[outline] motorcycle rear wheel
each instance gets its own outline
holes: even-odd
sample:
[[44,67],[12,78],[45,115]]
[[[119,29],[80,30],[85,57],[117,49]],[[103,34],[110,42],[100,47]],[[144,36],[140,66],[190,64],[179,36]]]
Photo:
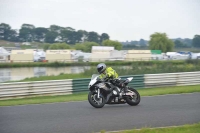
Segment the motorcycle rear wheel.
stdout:
[[104,96],[100,94],[100,98],[97,98],[97,93],[91,92],[89,92],[88,96],[88,100],[91,105],[96,108],[102,108],[105,104],[106,103],[105,98]]
[[131,106],[135,106],[139,104],[140,102],[140,95],[137,90],[133,89],[134,88],[130,88],[128,89],[136,94],[137,95],[130,97],[132,96],[130,96],[126,98],[126,102]]

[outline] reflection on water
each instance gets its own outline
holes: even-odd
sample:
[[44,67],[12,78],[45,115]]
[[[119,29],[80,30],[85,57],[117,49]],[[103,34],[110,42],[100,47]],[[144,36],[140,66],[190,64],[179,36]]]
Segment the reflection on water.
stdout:
[[53,75],[59,75],[61,73],[68,74],[75,73],[79,73],[84,72],[84,69],[90,69],[90,66],[73,66],[71,67],[56,67],[58,68],[52,67],[33,67],[27,68],[29,67],[17,68],[0,68],[0,82],[3,82],[17,80],[21,80],[28,77],[48,76]]
[[[88,66],[72,66],[70,67],[37,67],[32,67],[14,68],[0,68],[0,82],[12,81],[17,80],[21,80],[27,78],[33,77],[46,76],[55,75],[55,76],[60,74],[63,73],[65,74],[78,73],[84,72],[85,69],[89,69],[92,67]],[[125,69],[129,69],[132,67],[130,66],[118,66],[121,68]]]

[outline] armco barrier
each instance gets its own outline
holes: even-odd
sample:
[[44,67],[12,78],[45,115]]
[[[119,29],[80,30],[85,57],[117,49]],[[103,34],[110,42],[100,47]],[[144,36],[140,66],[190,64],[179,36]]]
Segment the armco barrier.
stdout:
[[83,79],[73,79],[72,82],[73,87],[72,85],[73,93],[80,92],[88,91],[88,85],[91,79],[89,78],[85,78]]
[[[88,85],[90,81],[90,78],[84,78],[86,79],[81,79],[57,80],[43,81],[25,82],[5,83],[0,83],[0,99],[10,98],[13,97],[22,97],[38,95],[51,95],[70,94],[80,92],[88,91]],[[131,75],[121,76],[122,80],[123,79],[130,77],[134,77],[133,80],[129,84],[130,87],[133,87],[137,89],[144,88],[158,87],[169,86],[193,85],[197,85],[200,84],[200,71],[196,71],[198,72],[193,72],[173,73],[152,74],[138,75]]]
[[[73,93],[80,92],[88,91],[88,85],[91,79],[90,78],[87,78],[83,79],[74,79],[72,80],[73,88],[72,86],[73,90]],[[144,75],[130,75],[126,76],[120,76],[120,78],[125,79],[129,77],[133,77],[132,83],[131,81],[129,84],[129,86],[132,87],[137,88],[135,89],[140,88],[144,88]]]
[[172,86],[176,86],[191,85],[195,85],[200,84],[200,71],[196,71],[198,72],[190,72],[174,73],[170,73],[154,74],[145,74],[145,86],[146,88],[155,87]]
[[26,82],[7,83],[1,83],[0,86],[0,98],[15,97],[21,97],[39,95],[51,95],[68,94],[72,94],[72,80],[70,79],[68,80],[58,80],[44,81]]
[[125,76],[120,76],[120,78],[125,79],[131,77],[133,77],[133,79],[129,84],[129,86],[135,88],[135,89],[144,88],[145,84],[144,83],[144,75],[127,75]]

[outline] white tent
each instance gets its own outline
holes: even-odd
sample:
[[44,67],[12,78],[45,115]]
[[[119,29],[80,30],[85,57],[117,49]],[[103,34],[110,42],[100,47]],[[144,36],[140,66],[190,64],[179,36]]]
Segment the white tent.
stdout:
[[8,55],[9,57],[10,53],[2,47],[0,47],[0,62],[4,61],[2,62],[8,61]]
[[78,59],[82,59],[84,62],[88,62],[90,60],[91,54],[92,53],[87,53],[80,51],[73,51],[72,53],[71,51],[72,58],[74,61],[78,61]]
[[200,59],[200,53],[192,53],[190,57],[192,59]]
[[42,50],[40,51],[34,51],[34,60],[35,62],[45,60],[46,56],[46,53]]
[[6,56],[10,55],[10,53],[2,47],[0,47],[0,55],[6,55]]
[[109,46],[92,46],[92,53],[97,52],[109,52],[115,49],[113,48],[115,47]]

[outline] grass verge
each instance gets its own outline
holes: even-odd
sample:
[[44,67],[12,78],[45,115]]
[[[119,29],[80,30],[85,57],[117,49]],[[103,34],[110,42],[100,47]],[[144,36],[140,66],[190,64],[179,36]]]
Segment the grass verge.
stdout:
[[[88,92],[83,92],[85,93],[80,93],[67,95],[49,96],[39,96],[26,98],[22,98],[5,100],[0,100],[0,106],[10,106],[17,105],[34,104],[52,103],[59,102],[63,102],[76,101],[80,101],[87,100],[87,96]],[[141,96],[151,96],[158,95],[171,94],[188,93],[196,92],[200,92],[200,85],[195,85],[197,86],[184,86],[168,87],[156,88],[152,88],[140,89],[138,90]]]
[[[7,68],[24,67],[55,67],[72,66],[95,66],[100,63],[99,62],[99,61],[95,62],[22,62],[4,63],[0,63],[0,68]],[[164,64],[179,65],[192,64],[196,64],[200,63],[200,61],[198,60],[177,60],[159,61],[155,60],[149,61],[135,61],[134,59],[131,61],[105,61],[108,66],[112,66],[112,65],[116,66],[129,65],[138,65],[142,66],[151,65],[160,65]]]
[[[139,130],[135,129],[131,130],[128,130],[117,132],[114,133],[199,133],[200,129],[200,123],[195,123],[197,124],[190,124],[176,127],[172,127],[160,128],[143,128]],[[105,133],[106,132],[102,130],[101,133]]]

